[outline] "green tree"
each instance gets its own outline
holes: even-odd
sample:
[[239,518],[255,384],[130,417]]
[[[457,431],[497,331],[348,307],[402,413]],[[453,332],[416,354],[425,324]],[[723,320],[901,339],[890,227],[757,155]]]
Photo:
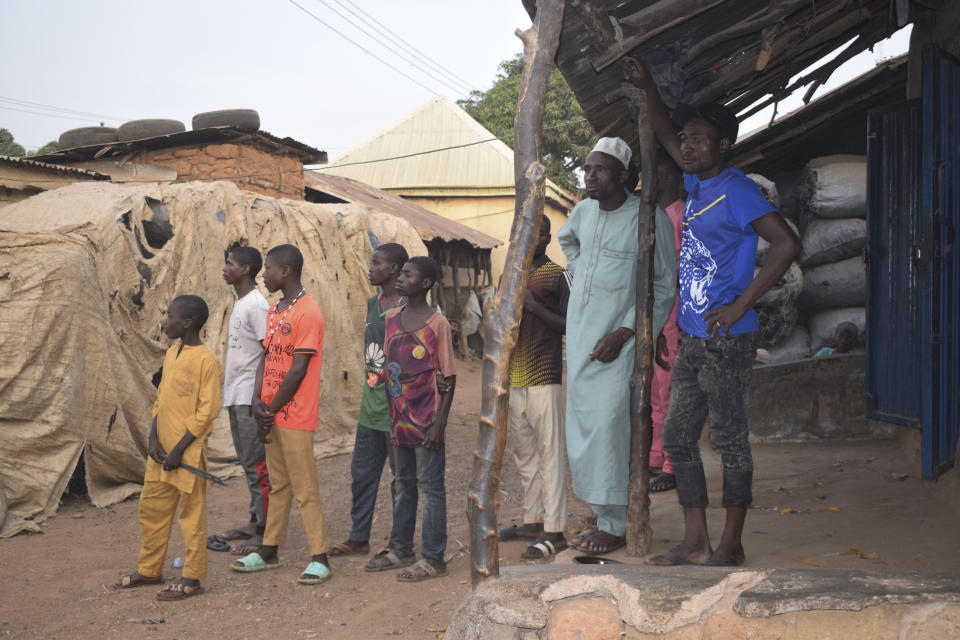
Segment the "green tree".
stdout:
[[43,155],[57,151],[58,147],[57,141],[50,141],[38,149],[29,153],[29,155]]
[[[578,174],[594,141],[594,132],[585,119],[582,110],[558,69],[554,68],[551,73],[546,98],[542,148],[548,178],[563,188],[573,192],[578,190]],[[513,143],[513,127],[516,114],[519,86],[522,72],[523,56],[519,54],[500,63],[494,85],[485,92],[473,91],[468,98],[458,101],[458,105],[496,136],[512,147]]]
[[6,128],[0,128],[0,155],[3,155],[17,157],[23,157],[25,154],[25,150],[23,146],[15,142],[13,135]]

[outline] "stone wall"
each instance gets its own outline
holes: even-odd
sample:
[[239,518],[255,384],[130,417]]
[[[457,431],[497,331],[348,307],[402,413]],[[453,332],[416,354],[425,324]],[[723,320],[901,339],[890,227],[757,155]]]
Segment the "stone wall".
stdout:
[[748,407],[751,440],[755,442],[782,442],[816,440],[870,438],[891,438],[896,436],[896,425],[870,419],[866,416],[865,401],[865,355],[860,353],[806,359],[780,364],[755,367],[752,375]]
[[886,574],[840,570],[745,570],[698,567],[599,566],[578,568],[567,565],[510,567],[499,580],[487,582],[466,597],[448,626],[444,640],[738,640],[749,639],[790,640],[929,640],[960,637],[960,574],[907,572]]
[[138,158],[137,162],[164,166],[174,169],[181,180],[230,177],[238,174],[249,177],[228,179],[242,189],[273,197],[304,200],[304,184],[301,161],[295,157],[274,155],[249,145],[228,143],[161,149],[143,152]]

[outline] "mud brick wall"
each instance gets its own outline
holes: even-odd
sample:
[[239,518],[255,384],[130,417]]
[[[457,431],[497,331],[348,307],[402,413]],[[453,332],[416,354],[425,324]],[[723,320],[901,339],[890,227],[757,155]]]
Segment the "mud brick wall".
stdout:
[[[174,168],[180,180],[217,178],[228,179],[240,188],[273,197],[304,200],[304,182],[302,172],[302,163],[297,157],[276,155],[245,144],[232,144],[228,143],[153,150],[144,152],[139,162]],[[227,178],[234,175],[250,176],[238,178]]]

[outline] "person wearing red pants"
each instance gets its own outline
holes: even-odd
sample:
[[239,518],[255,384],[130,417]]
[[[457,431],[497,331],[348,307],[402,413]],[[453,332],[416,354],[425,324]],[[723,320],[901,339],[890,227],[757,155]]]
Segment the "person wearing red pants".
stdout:
[[[675,489],[676,485],[672,464],[663,448],[662,430],[669,406],[671,369],[679,346],[679,330],[677,324],[677,299],[674,303],[657,343],[657,354],[651,385],[651,402],[653,434],[649,462],[650,470],[659,470],[650,481],[650,492],[662,492]],[[673,226],[674,247],[679,268],[679,256],[682,234],[682,222],[684,203],[682,196],[680,168],[665,154],[661,154],[657,167],[657,204],[665,210]]]

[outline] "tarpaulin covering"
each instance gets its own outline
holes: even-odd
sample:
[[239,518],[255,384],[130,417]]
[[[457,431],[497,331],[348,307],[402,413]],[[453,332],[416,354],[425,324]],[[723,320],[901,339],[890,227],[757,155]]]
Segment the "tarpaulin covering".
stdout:
[[[286,242],[297,245],[306,257],[302,281],[325,315],[319,427],[314,444],[318,457],[350,448],[363,380],[362,345],[367,297],[374,293],[365,276],[373,245],[390,241],[402,243],[412,256],[428,253],[416,231],[406,221],[352,204],[319,204],[264,197],[225,182],[176,184],[126,185],[83,183],[44,193],[0,209],[0,474],[11,508],[2,536],[37,528],[38,522],[53,514],[82,453],[90,501],[99,507],[115,503],[139,491],[144,470],[151,408],[155,398],[154,380],[170,342],[161,332],[161,320],[172,297],[188,293],[203,296],[211,312],[201,338],[223,359],[234,296],[221,277],[225,249],[237,242],[265,250]],[[225,411],[219,414],[209,445],[211,470],[221,475],[236,474],[239,468],[226,464],[234,455]]]

